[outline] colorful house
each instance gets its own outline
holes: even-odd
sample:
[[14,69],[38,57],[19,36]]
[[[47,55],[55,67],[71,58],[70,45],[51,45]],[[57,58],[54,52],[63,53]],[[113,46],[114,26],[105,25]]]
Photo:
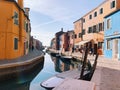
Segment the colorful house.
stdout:
[[42,47],[42,42],[37,39],[33,38],[33,43],[34,49],[41,50],[42,50],[43,46]]
[[24,55],[28,53],[27,49],[28,49],[27,47],[29,44],[27,36],[27,29],[29,24],[30,26],[29,22],[29,18],[25,13],[23,5],[23,0],[17,0],[17,2],[14,0],[0,0],[0,45],[1,43],[0,48],[0,59],[13,59]]
[[70,51],[69,50],[69,43],[68,34],[69,33],[65,32],[61,35],[61,48],[62,52]]
[[55,42],[56,42],[54,37],[51,41],[50,47],[53,49],[55,49],[55,45],[56,47]]
[[76,44],[82,41],[82,33],[83,25],[82,18],[80,18],[80,19],[72,23],[74,23],[74,39],[75,37],[74,42]]
[[25,49],[25,54],[28,54],[30,49],[30,44],[31,30],[31,24],[29,18],[29,14],[30,8],[24,8],[25,13],[27,16],[27,17],[24,23],[26,32],[26,36]]
[[105,31],[104,38],[105,36],[104,40],[105,44],[104,45],[104,56],[108,58],[113,58],[114,60],[118,59],[116,60],[120,59],[120,24],[119,26],[120,22],[120,10],[118,10],[106,16],[104,20],[105,24]]
[[[76,35],[75,40],[76,43],[81,41],[81,40],[86,42],[87,41],[92,41],[92,45],[94,45],[93,47],[99,46],[100,47],[103,49],[104,43],[104,17],[112,12],[113,12],[119,9],[120,7],[120,0],[106,0],[97,7],[86,14],[78,20],[77,19],[74,23],[74,27],[75,25],[74,31]],[[78,37],[81,37],[79,40]],[[82,37],[81,35],[82,32]]]
[[72,29],[71,31],[67,31],[68,35],[68,38],[69,50],[70,51],[72,52],[72,48],[74,47],[74,31]]
[[57,32],[55,35],[55,46],[56,44],[55,48],[56,50],[60,50],[61,46],[61,39],[60,38],[62,37],[60,37],[64,32],[63,33],[63,28],[61,28],[61,31]]

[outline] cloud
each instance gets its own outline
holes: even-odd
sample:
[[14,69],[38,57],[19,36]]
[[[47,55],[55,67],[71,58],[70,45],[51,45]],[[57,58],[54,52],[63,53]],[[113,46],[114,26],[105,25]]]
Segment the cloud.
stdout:
[[63,5],[60,4],[60,1],[56,0],[25,0],[24,3],[25,1],[25,6],[27,6],[31,8],[31,10],[35,11],[39,13],[41,13],[48,16],[52,18],[54,20],[51,22],[56,21],[60,21],[64,22],[65,20],[63,19],[69,18],[67,19],[71,18],[71,10],[69,10],[67,6]]

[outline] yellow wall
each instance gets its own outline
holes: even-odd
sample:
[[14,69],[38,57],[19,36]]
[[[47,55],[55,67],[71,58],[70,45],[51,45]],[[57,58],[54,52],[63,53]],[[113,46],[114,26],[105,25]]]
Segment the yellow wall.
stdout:
[[[19,57],[23,55],[24,55],[24,42],[26,38],[26,33],[24,29],[24,18],[25,20],[24,12],[19,9],[18,8],[15,4],[16,3],[5,1],[0,1],[0,45],[1,43],[0,48],[0,59],[11,59]],[[19,22],[20,20],[22,21],[18,23],[20,24],[19,25],[15,25],[14,22],[14,21],[12,17],[14,14],[14,12],[17,12],[19,17]],[[18,44],[18,50],[14,50],[14,38],[18,38],[19,39]]]
[[[104,31],[100,31],[99,33],[87,33],[88,31],[88,27],[90,27],[94,25],[98,25],[99,23],[103,23],[104,21],[104,17],[110,13],[116,10],[116,7],[111,9],[110,7],[110,3],[115,0],[108,0],[106,1],[100,5],[96,8],[92,10],[92,11],[88,13],[84,16],[82,17],[85,19],[85,23],[83,23],[83,29],[85,29],[85,35],[83,35],[83,40],[89,40],[93,39],[96,43],[98,42],[102,42],[104,39]],[[103,14],[99,14],[99,11],[102,7],[103,9]],[[94,17],[94,12],[97,12],[97,17]],[[92,15],[92,19],[89,19],[89,15]]]
[[81,19],[75,22],[74,23],[74,33],[77,37],[76,39],[75,37],[74,43],[78,43],[83,39],[79,37],[79,33],[82,33],[82,23]]

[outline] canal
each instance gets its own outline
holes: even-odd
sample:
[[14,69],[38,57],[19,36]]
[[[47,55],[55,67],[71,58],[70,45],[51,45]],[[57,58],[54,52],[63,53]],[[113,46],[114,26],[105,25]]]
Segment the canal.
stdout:
[[80,61],[78,60],[72,60],[68,61],[70,60],[67,61],[59,58],[53,57],[55,56],[51,56],[47,54],[45,56],[44,67],[43,68],[38,74],[32,81],[30,85],[30,90],[46,90],[44,88],[40,87],[40,82],[41,82],[58,73],[60,73],[64,71],[67,71],[73,69],[77,69],[80,63]]
[[60,73],[64,71],[67,71],[73,69],[77,69],[80,64],[80,61],[78,60],[66,60],[58,58],[51,56],[50,55],[46,53],[45,58],[46,59],[42,61],[38,67],[35,67],[37,68],[30,73],[31,74],[26,75],[26,77],[21,74],[23,73],[19,74],[18,73],[19,78],[10,80],[0,83],[0,90],[46,90],[40,86],[40,83],[45,80],[54,75],[58,73]]

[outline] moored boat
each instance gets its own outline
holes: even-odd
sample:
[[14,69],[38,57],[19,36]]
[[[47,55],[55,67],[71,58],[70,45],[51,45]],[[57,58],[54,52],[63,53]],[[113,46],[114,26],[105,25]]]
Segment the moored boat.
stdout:
[[72,56],[61,56],[61,59],[67,59],[71,60],[72,58]]
[[64,78],[56,76],[54,76],[50,78],[45,81],[44,81],[41,83],[40,84],[41,86],[47,89],[52,89],[57,86],[61,84],[59,83],[62,83],[64,80]]

